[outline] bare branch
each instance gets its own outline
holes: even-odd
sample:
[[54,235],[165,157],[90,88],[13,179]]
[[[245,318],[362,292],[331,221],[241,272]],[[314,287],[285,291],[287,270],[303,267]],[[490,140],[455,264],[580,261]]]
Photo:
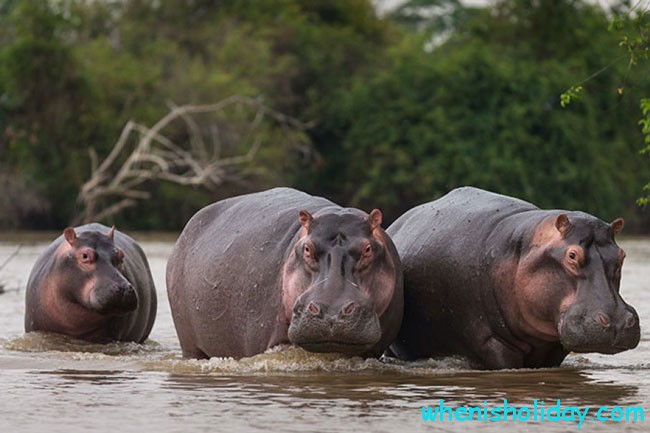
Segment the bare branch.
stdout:
[[104,219],[114,215],[126,208],[135,206],[137,204],[136,200],[128,199],[124,199],[106,208],[100,212],[94,216],[97,221],[105,220]]
[[[238,95],[233,95],[214,104],[177,106],[170,102],[170,111],[150,128],[132,121],[127,122],[110,154],[99,164],[95,150],[90,150],[92,172],[90,177],[80,189],[78,200],[84,208],[76,220],[80,222],[98,221],[112,216],[151,197],[148,192],[135,189],[144,187],[145,183],[163,180],[182,185],[205,188],[211,190],[226,182],[243,183],[247,178],[260,172],[249,167],[266,140],[265,132],[269,126],[282,133],[286,142],[305,155],[311,151],[305,132],[308,125],[264,105],[261,100]],[[185,141],[178,142],[172,137],[187,137]],[[236,153],[223,157],[225,150]],[[206,116],[213,119],[203,126]]]

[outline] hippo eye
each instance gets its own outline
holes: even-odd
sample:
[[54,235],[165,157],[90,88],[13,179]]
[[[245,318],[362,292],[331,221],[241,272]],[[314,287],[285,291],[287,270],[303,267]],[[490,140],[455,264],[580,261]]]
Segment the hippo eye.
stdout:
[[365,242],[367,243],[362,244],[360,248],[360,256],[358,264],[358,269],[361,270],[365,269],[372,263],[373,259],[373,245],[369,242]]
[[78,257],[79,257],[80,262],[86,264],[94,262],[95,258],[94,252],[89,249],[85,249],[80,252]]
[[303,252],[302,256],[305,264],[309,269],[314,270],[318,270],[318,263],[315,258],[316,250],[314,246],[311,242],[307,242],[302,246]]
[[124,254],[122,250],[120,249],[118,249],[117,252],[117,263],[119,264],[123,263],[124,259]]
[[572,247],[567,250],[566,255],[566,265],[568,266],[576,272],[583,266],[584,257],[584,253],[581,248],[577,247]]
[[314,246],[310,243],[312,242],[308,242],[304,244],[303,249],[303,258],[309,263],[313,263],[314,261],[315,251]]

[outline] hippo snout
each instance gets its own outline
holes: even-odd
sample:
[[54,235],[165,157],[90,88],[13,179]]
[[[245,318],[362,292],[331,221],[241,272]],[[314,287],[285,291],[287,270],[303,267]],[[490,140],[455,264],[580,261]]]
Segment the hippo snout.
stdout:
[[[357,309],[357,304],[354,302],[350,302],[343,307],[336,315],[328,314],[326,318],[323,313],[322,306],[312,301],[307,305],[306,311],[311,315],[325,320],[332,325],[341,319],[348,319]],[[301,314],[298,307],[298,314]],[[294,310],[294,315],[296,312]]]
[[352,355],[360,355],[370,350],[381,339],[381,330],[379,320],[370,303],[366,304],[357,300],[349,300],[342,302],[338,302],[334,305],[314,300],[303,302],[299,299],[294,306],[291,322],[288,332],[289,340],[294,344],[298,345],[311,352],[337,352]]
[[127,281],[117,282],[108,284],[104,287],[96,287],[94,305],[97,312],[107,315],[117,315],[126,314],[137,309],[138,303],[138,299],[137,294],[132,284]]
[[117,285],[116,291],[119,293],[115,296],[119,298],[121,297],[121,301],[117,302],[122,306],[124,312],[128,312],[133,311],[137,308],[138,304],[138,300],[136,292],[134,288],[130,283],[125,283],[127,284]]
[[565,349],[575,352],[597,352],[607,354],[612,354],[634,348],[638,345],[640,338],[639,316],[633,307],[626,304],[624,308],[617,309],[614,313],[602,311],[589,312],[578,309],[570,309],[562,316],[558,327],[561,342]]

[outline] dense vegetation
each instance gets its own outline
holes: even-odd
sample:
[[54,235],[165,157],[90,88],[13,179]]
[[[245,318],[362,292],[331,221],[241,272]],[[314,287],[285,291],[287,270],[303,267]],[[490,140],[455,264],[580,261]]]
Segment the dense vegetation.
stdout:
[[[650,95],[650,82],[642,69],[629,68],[616,31],[607,32],[610,16],[597,6],[581,1],[502,0],[490,9],[466,9],[456,0],[413,0],[386,17],[378,17],[369,0],[105,0],[9,0],[0,3],[0,227],[61,228],[79,212],[77,193],[91,172],[90,146],[101,156],[108,154],[128,119],[150,126],[169,111],[169,105],[212,103],[234,94],[262,98],[270,107],[312,125],[307,132],[313,151],[307,155],[283,143],[264,149],[253,164],[265,169],[244,183],[224,185],[212,192],[159,182],[149,185],[153,198],[110,221],[132,229],[179,229],[199,207],[224,196],[286,184],[367,210],[380,206],[389,221],[415,204],[435,198],[460,185],[473,185],[526,199],[543,207],[582,209],[609,221],[621,214],[636,230],[649,230],[649,218],[635,203],[650,175],[649,158],[638,153],[643,146],[638,95]],[[584,84],[581,98],[562,109],[559,94],[597,71],[601,72]]]

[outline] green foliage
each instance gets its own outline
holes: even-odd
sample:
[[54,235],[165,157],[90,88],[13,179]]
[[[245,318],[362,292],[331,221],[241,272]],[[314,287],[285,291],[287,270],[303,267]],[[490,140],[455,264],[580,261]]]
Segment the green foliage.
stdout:
[[5,143],[1,151],[8,162],[17,165],[22,176],[36,181],[37,189],[58,206],[52,208],[52,218],[58,223],[74,204],[74,189],[82,180],[81,170],[87,166],[82,155],[84,147],[102,132],[93,125],[94,107],[88,104],[93,96],[93,90],[84,76],[79,63],[75,60],[72,48],[65,40],[66,20],[45,2],[25,0],[17,3],[8,16],[2,17],[7,26],[3,28],[2,39],[7,41],[0,50],[0,77],[2,82],[0,104],[0,110],[8,123],[0,132],[4,134],[1,141]]
[[429,37],[435,37],[451,31],[458,30],[462,25],[463,21],[467,19],[468,10],[462,6],[461,2],[457,0],[409,0],[402,3],[393,11],[389,15],[390,19],[411,31],[417,31],[425,34]]
[[563,109],[570,104],[574,100],[579,99],[583,91],[583,86],[571,86],[568,90],[560,95],[560,104]]
[[642,2],[638,2],[635,6],[623,5],[623,10],[619,11],[612,21],[609,27],[610,31],[621,33],[619,45],[627,50],[629,57],[630,66],[635,66],[642,62],[650,60],[650,10],[644,9],[639,10],[638,7],[644,6]]
[[[75,214],[77,190],[90,173],[89,147],[93,148],[101,158],[107,155],[128,119],[150,126],[168,112],[169,104],[209,104],[235,94],[260,97],[272,107],[307,120],[319,119],[334,90],[346,85],[359,70],[372,67],[372,59],[386,41],[389,26],[377,19],[371,4],[367,0],[311,1],[298,0],[225,2],[212,0],[154,0],[89,2],[84,0],[49,1],[18,0],[3,3],[0,12],[0,46],[0,155],[46,198],[51,198],[51,219],[41,221],[42,226],[68,224]],[[275,139],[273,146],[262,149],[251,171],[264,174],[251,180],[247,189],[258,189],[287,182],[291,171],[304,162],[302,156],[289,148],[283,135],[269,129],[265,134]],[[213,195],[198,191],[191,210],[186,210],[186,196],[173,187],[151,186],[154,198],[144,210],[163,215],[137,219],[138,227],[165,227],[178,226]],[[224,150],[224,156],[241,152],[236,146]],[[164,216],[175,209],[183,209],[183,216]],[[185,139],[181,130],[173,139]],[[221,190],[215,196],[226,195]]]
[[[440,196],[456,186],[470,184],[530,200],[541,206],[582,209],[608,220],[624,213],[629,227],[645,223],[634,204],[640,177],[650,177],[648,162],[638,156],[638,104],[626,97],[629,89],[648,95],[650,86],[641,70],[614,59],[630,57],[637,66],[647,61],[647,14],[630,15],[638,21],[611,20],[600,7],[584,1],[550,0],[502,0],[487,8],[466,8],[457,0],[409,0],[383,20],[377,17],[369,0],[125,0],[15,0],[0,2],[0,157],[16,194],[26,197],[16,220],[43,227],[63,227],[75,216],[77,192],[90,173],[89,147],[101,158],[108,154],[128,119],[150,126],[169,111],[169,105],[213,103],[234,94],[261,98],[267,105],[315,125],[307,132],[318,153],[310,159],[289,144],[281,132],[268,125],[261,132],[275,144],[263,148],[248,169],[257,175],[210,192],[161,183],[150,186],[151,201],[112,220],[123,227],[178,229],[200,207],[213,199],[287,183],[366,210],[381,206],[388,221],[415,204]],[[641,124],[648,144],[650,116],[647,99]],[[187,140],[187,133],[180,128],[167,132],[175,140]],[[232,155],[241,151],[236,143],[223,152]],[[579,78],[591,76],[557,97]],[[236,126],[237,116],[231,112],[230,127]],[[621,39],[627,56],[619,57]],[[602,32],[611,23],[612,32]]]
[[[635,6],[630,6],[628,2],[624,2],[621,9],[612,21],[610,27],[610,31],[615,31],[621,34],[619,45],[626,49],[630,68],[637,67],[641,65],[647,66],[647,64],[650,59],[650,10],[646,9],[638,9],[645,5],[641,2],[636,3]],[[642,150],[642,153],[646,154],[650,153],[650,99],[641,97],[640,106],[643,116],[639,122],[642,128],[642,132],[644,135],[645,146]],[[637,200],[638,205],[647,206],[650,202],[650,195],[646,195]],[[643,187],[643,190],[650,193],[650,182]],[[648,94],[646,90],[644,95]]]
[[[625,0],[612,7],[613,17],[608,26],[609,31],[618,35],[619,39],[619,46],[625,48],[627,54],[616,59],[612,64],[619,60],[627,58],[628,62],[628,68],[631,70],[642,62],[644,63],[650,60],[650,10],[640,8],[648,6],[641,2],[636,2],[633,7],[630,1]],[[642,149],[641,153],[648,153],[647,145],[650,141],[650,130],[648,126],[648,111],[646,103],[647,99],[641,98],[641,109],[644,117],[638,122],[642,127],[642,132],[645,136],[646,148]],[[577,97],[576,89],[582,90],[581,86],[573,86],[561,95],[562,105],[564,107]],[[620,96],[627,92],[626,84],[628,80],[627,76],[623,83],[619,85],[617,90]],[[650,196],[638,198],[637,203],[644,206],[650,203]],[[584,80],[583,83],[587,82],[602,72],[610,68],[610,64]],[[650,191],[650,183],[642,187],[646,191]],[[631,86],[633,90],[635,86],[633,82]]]
[[[646,154],[650,154],[650,98],[642,98],[640,104],[642,112],[643,118],[639,122],[642,128],[642,133],[644,134],[645,148],[642,149],[642,153]],[[638,199],[637,202],[639,205],[646,206],[650,204],[650,182],[643,187],[644,191],[648,192],[649,195],[647,195]]]
[[[494,14],[477,14],[444,43],[429,53],[408,45],[395,53],[393,65],[370,80],[360,81],[351,92],[342,93],[327,118],[331,144],[322,150],[331,165],[321,171],[318,183],[335,197],[366,210],[379,205],[390,220],[416,203],[435,198],[460,185],[474,185],[525,199],[547,208],[581,209],[610,220],[622,213],[634,215],[633,202],[639,173],[648,173],[648,166],[637,159],[631,145],[637,137],[630,114],[633,108],[615,92],[602,93],[573,89],[569,97],[582,96],[581,103],[568,112],[560,109],[562,102],[555,95],[577,76],[585,75],[597,65],[608,63],[617,40],[599,30],[606,26],[606,16],[597,8],[580,3],[505,1],[499,3]],[[590,85],[616,89],[617,81],[624,71],[612,68],[599,74]]]

